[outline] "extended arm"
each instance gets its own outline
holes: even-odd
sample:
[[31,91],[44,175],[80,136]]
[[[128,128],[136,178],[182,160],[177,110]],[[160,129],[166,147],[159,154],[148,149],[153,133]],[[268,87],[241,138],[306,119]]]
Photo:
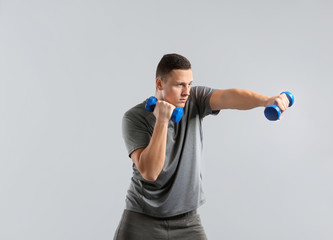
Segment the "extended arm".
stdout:
[[221,89],[215,91],[212,95],[210,99],[210,105],[213,111],[215,110],[228,109],[248,110],[253,108],[260,107],[265,107],[271,104],[277,104],[283,113],[287,108],[289,104],[289,101],[285,94],[280,95],[271,97],[254,92],[249,90],[241,89]]

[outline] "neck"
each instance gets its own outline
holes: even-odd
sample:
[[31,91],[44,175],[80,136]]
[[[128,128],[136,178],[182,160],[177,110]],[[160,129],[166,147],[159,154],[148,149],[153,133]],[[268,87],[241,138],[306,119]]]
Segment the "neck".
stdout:
[[158,91],[158,89],[155,93],[155,97],[159,100],[164,100],[164,98],[161,92],[162,91]]

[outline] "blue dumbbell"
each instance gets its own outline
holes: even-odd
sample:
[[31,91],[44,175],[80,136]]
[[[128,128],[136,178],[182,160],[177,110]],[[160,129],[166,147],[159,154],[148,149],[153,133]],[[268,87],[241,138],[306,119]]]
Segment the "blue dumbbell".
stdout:
[[[173,112],[171,118],[171,120],[176,123],[177,123],[182,119],[183,113],[183,109],[179,107],[176,107]],[[150,112],[153,112],[157,102],[157,99],[153,96],[151,96],[147,101],[146,106],[145,104],[145,109]]]
[[[274,121],[279,119],[281,115],[281,111],[279,107],[276,105],[270,105],[266,107],[264,113],[267,119],[271,121]],[[293,94],[287,91],[280,93],[282,94],[286,94],[286,97],[287,95],[289,102],[289,106],[287,107],[291,107],[294,103],[294,98]]]

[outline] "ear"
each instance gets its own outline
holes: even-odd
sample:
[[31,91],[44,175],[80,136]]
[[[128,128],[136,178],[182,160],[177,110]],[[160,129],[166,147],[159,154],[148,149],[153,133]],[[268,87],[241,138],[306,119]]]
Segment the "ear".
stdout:
[[163,91],[163,82],[162,78],[158,77],[157,79],[156,77],[156,88],[161,91],[162,89]]

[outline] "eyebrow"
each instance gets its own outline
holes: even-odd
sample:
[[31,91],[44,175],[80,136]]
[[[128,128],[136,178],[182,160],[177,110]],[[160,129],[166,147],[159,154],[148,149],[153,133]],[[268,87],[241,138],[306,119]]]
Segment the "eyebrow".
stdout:
[[[182,81],[177,81],[177,84],[186,84],[186,82]],[[194,82],[192,81],[187,84],[192,84]]]

